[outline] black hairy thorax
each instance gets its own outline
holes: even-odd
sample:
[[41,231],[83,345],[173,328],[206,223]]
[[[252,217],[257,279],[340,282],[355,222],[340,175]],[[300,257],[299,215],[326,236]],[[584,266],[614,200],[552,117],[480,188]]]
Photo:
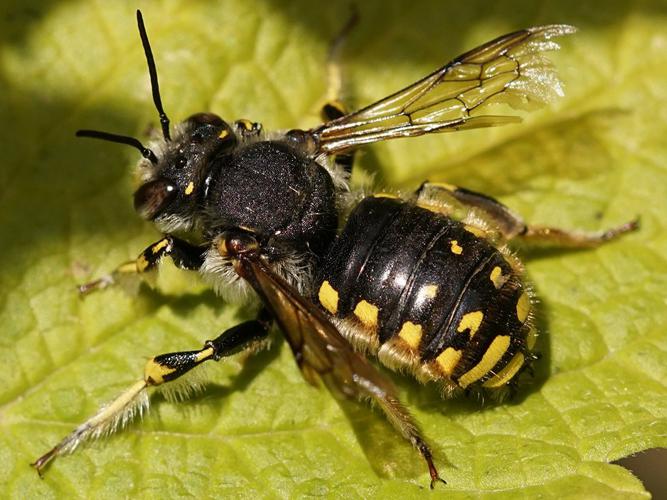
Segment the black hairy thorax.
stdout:
[[286,246],[319,255],[326,251],[336,235],[337,219],[335,188],[330,175],[326,169],[286,142],[267,140],[243,144],[216,158],[213,163],[205,204],[203,226],[211,237],[227,229],[240,228],[253,233],[264,248],[268,249]]

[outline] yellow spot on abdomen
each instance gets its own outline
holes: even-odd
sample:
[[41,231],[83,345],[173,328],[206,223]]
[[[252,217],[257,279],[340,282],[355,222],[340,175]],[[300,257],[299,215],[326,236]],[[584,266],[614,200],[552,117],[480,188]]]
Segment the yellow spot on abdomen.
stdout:
[[494,285],[495,289],[500,289],[507,280],[507,277],[502,275],[502,270],[499,266],[495,266],[490,274],[490,279]]
[[353,312],[357,318],[361,321],[361,323],[370,328],[375,328],[377,325],[378,311],[377,307],[362,299],[356,306]]
[[462,317],[457,328],[457,332],[462,332],[469,328],[470,331],[470,338],[472,338],[478,330],[483,319],[485,315],[480,311],[475,311],[466,314]]
[[523,292],[519,298],[516,305],[516,311],[518,320],[522,323],[526,321],[531,305],[529,297],[527,293]]
[[451,243],[451,252],[458,255],[461,255],[463,251],[463,248],[459,245],[457,240],[452,240]]
[[523,364],[525,359],[524,355],[521,353],[517,353],[506,366],[490,379],[483,383],[483,387],[491,388],[495,388],[505,384],[514,377]]
[[493,368],[506,352],[510,344],[510,337],[506,335],[502,335],[495,338],[487,349],[479,363],[459,378],[458,383],[460,387],[465,388],[485,375]]
[[422,335],[422,326],[418,324],[415,324],[407,320],[402,326],[401,330],[399,331],[399,335],[411,348],[416,349],[419,345],[421,341]]
[[485,237],[487,233],[482,229],[475,226],[468,225],[464,225],[464,230],[478,237]]
[[337,313],[339,296],[337,291],[331,286],[329,282],[325,280],[322,284],[319,290],[318,297],[321,304],[327,311],[334,315]]
[[425,285],[427,286],[423,286],[420,290],[420,295],[427,299],[430,299],[435,298],[436,295],[438,290],[438,285]]
[[435,360],[442,369],[447,376],[451,375],[456,367],[459,361],[462,356],[462,350],[457,350],[451,347],[447,347]]
[[194,184],[191,180],[184,191],[184,194],[187,196],[191,195],[193,193],[194,189]]

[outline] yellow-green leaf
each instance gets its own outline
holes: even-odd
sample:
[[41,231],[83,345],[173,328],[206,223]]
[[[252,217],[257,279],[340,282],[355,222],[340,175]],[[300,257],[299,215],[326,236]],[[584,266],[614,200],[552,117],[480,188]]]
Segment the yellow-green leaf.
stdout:
[[[158,353],[195,348],[248,314],[227,306],[196,279],[167,268],[156,291],[142,288],[137,296],[115,288],[79,300],[74,285],[103,274],[156,240],[157,232],[133,213],[131,199],[136,150],[73,137],[77,128],[93,128],[142,137],[157,120],[131,2],[37,1],[8,3],[0,14],[0,249],[0,490],[8,497],[295,497],[309,495],[344,497],[394,497],[423,495],[429,479],[418,455],[405,447],[378,414],[354,407],[341,408],[328,393],[306,385],[283,342],[245,361],[238,359],[210,367],[207,391],[180,405],[153,396],[151,414],[119,434],[55,461],[43,480],[27,465],[139,376],[146,358]],[[344,52],[347,100],[357,106],[371,102],[423,76],[461,52],[505,32],[532,25],[568,22],[581,30],[562,42],[563,50],[553,57],[567,88],[564,100],[526,117],[524,124],[381,144],[364,150],[355,179],[358,184],[373,174],[378,184],[413,190],[424,179],[445,180],[498,197],[532,222],[588,230],[607,228],[641,215],[642,230],[597,250],[524,252],[528,274],[541,301],[542,353],[534,379],[515,400],[499,405],[441,400],[436,389],[396,376],[401,392],[434,445],[438,466],[449,484],[435,493],[450,498],[570,497],[645,498],[648,494],[630,472],[609,462],[638,451],[667,444],[667,36],[667,9],[662,1],[559,2],[533,1],[406,2],[373,0],[359,3],[360,21]],[[246,117],[273,129],[315,126],[326,92],[326,55],[328,42],[350,15],[346,2],[272,1],[191,2],[168,0],[141,3],[157,63],[166,111],[175,122],[207,109],[230,120]]]

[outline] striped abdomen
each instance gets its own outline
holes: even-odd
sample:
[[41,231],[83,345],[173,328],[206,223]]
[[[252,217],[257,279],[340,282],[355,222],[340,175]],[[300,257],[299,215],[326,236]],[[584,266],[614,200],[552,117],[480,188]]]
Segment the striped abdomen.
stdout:
[[508,382],[522,366],[529,349],[531,303],[520,278],[520,267],[486,240],[480,230],[403,200],[383,197],[370,197],[364,199],[354,210],[320,268],[316,283],[317,299],[323,308],[340,320],[341,331],[353,344],[365,346],[391,368],[407,368],[420,378],[450,382],[464,388],[478,382],[488,387],[498,387]]

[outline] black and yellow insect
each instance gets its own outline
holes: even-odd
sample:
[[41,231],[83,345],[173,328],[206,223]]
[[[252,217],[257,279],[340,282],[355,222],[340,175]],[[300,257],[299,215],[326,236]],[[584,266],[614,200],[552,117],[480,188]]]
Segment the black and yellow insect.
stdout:
[[55,457],[72,451],[82,442],[111,431],[148,405],[147,388],[172,383],[203,362],[229,356],[263,342],[274,323],[284,335],[306,380],[314,384],[323,381],[335,394],[373,401],[427,462],[432,485],[439,479],[430,448],[408,411],[402,406],[391,383],[364,358],[371,355],[390,368],[409,372],[422,382],[437,382],[447,394],[468,390],[502,391],[515,382],[518,373],[532,361],[535,336],[531,292],[523,280],[523,265],[506,245],[515,239],[577,247],[595,246],[638,227],[634,221],[602,233],[586,234],[529,225],[497,200],[459,187],[426,182],[410,197],[378,192],[353,205],[348,182],[356,147],[383,140],[518,122],[518,117],[492,114],[495,103],[518,108],[551,100],[561,94],[560,82],[542,52],[558,49],[552,38],[574,32],[567,25],[538,26],[505,35],[462,55],[416,83],[355,113],[346,114],[340,103],[333,101],[322,110],[327,122],[313,129],[266,133],[258,123],[240,119],[230,124],[211,113],[197,113],[172,129],[161,102],[156,67],[140,12],[136,16],[149,70],[154,102],[160,117],[162,135],[146,147],[135,138],[84,129],[76,134],[131,145],[144,155],[138,166],[141,183],[133,198],[138,214],[154,223],[165,235],[131,262],[120,265],[112,274],[79,287],[82,294],[112,285],[122,274],[147,274],[167,255],[182,269],[197,270],[228,298],[259,297],[262,306],[256,318],[225,331],[198,350],[163,354],[148,360],[142,378],[32,464],[41,472]]

